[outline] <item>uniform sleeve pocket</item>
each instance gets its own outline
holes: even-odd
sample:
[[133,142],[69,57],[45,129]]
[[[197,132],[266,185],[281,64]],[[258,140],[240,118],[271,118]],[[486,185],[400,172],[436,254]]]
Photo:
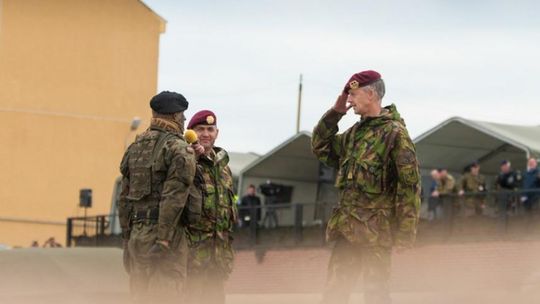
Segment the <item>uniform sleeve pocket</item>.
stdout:
[[400,182],[401,182],[408,185],[414,185],[418,183],[419,181],[419,174],[415,166],[403,166],[400,170],[400,175],[399,173],[400,178]]

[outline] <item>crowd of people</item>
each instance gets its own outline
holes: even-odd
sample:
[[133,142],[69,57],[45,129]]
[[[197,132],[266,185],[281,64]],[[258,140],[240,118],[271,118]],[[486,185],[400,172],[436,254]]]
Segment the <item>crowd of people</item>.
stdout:
[[513,169],[510,161],[504,159],[500,164],[500,172],[494,178],[492,186],[487,185],[486,178],[480,171],[480,162],[474,162],[465,168],[464,173],[458,181],[444,168],[435,169],[431,171],[431,182],[428,203],[429,220],[442,218],[445,198],[453,202],[454,210],[462,207],[466,216],[483,214],[487,203],[487,191],[492,192],[497,204],[497,212],[503,212],[509,210],[514,211],[521,206],[525,211],[530,212],[537,206],[540,196],[540,172],[537,159],[530,157],[525,172]]

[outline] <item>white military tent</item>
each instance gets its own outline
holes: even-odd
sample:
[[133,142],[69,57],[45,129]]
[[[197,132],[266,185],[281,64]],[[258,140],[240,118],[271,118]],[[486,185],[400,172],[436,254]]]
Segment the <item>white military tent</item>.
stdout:
[[258,154],[251,152],[246,153],[232,152],[228,152],[229,158],[229,164],[228,164],[231,170],[233,176],[236,180],[239,176],[241,171],[249,165],[254,161],[260,157]]
[[[294,187],[292,195],[291,204],[312,204],[323,201],[328,197],[335,201],[335,191],[333,187],[327,183],[320,181],[320,172],[323,172],[318,160],[311,151],[311,134],[307,132],[299,132],[266,154],[262,156],[241,171],[239,185],[240,193],[245,193],[247,188],[251,183],[257,187],[269,181],[276,184],[280,184]],[[314,205],[304,206],[303,219],[307,225],[314,222],[319,223],[322,215]],[[280,222],[286,224],[291,224],[294,216],[292,208],[280,210]],[[321,189],[326,189],[329,191],[321,191]],[[321,192],[325,197],[320,197]]]
[[430,169],[442,167],[452,172],[461,173],[464,167],[474,161],[480,162],[482,172],[487,175],[495,175],[499,170],[501,160],[510,160],[515,168],[523,170],[526,165],[527,157],[540,157],[540,126],[524,126],[503,124],[471,120],[458,117],[454,117],[443,122],[416,138],[415,142],[420,163],[424,173]]

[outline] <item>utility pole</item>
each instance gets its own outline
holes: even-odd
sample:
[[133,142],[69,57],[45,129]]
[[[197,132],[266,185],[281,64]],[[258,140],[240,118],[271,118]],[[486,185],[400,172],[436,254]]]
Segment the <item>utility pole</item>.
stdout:
[[302,91],[302,82],[303,78],[301,73],[299,79],[298,99],[297,117],[296,128],[296,133],[297,135],[300,131],[300,127],[301,109]]

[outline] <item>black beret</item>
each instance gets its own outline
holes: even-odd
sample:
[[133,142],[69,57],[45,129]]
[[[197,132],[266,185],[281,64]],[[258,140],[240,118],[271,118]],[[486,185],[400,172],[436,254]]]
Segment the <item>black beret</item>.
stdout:
[[163,91],[153,97],[150,101],[150,107],[156,112],[162,114],[171,114],[184,111],[188,108],[188,102],[184,96],[178,93],[174,92],[167,91]]

